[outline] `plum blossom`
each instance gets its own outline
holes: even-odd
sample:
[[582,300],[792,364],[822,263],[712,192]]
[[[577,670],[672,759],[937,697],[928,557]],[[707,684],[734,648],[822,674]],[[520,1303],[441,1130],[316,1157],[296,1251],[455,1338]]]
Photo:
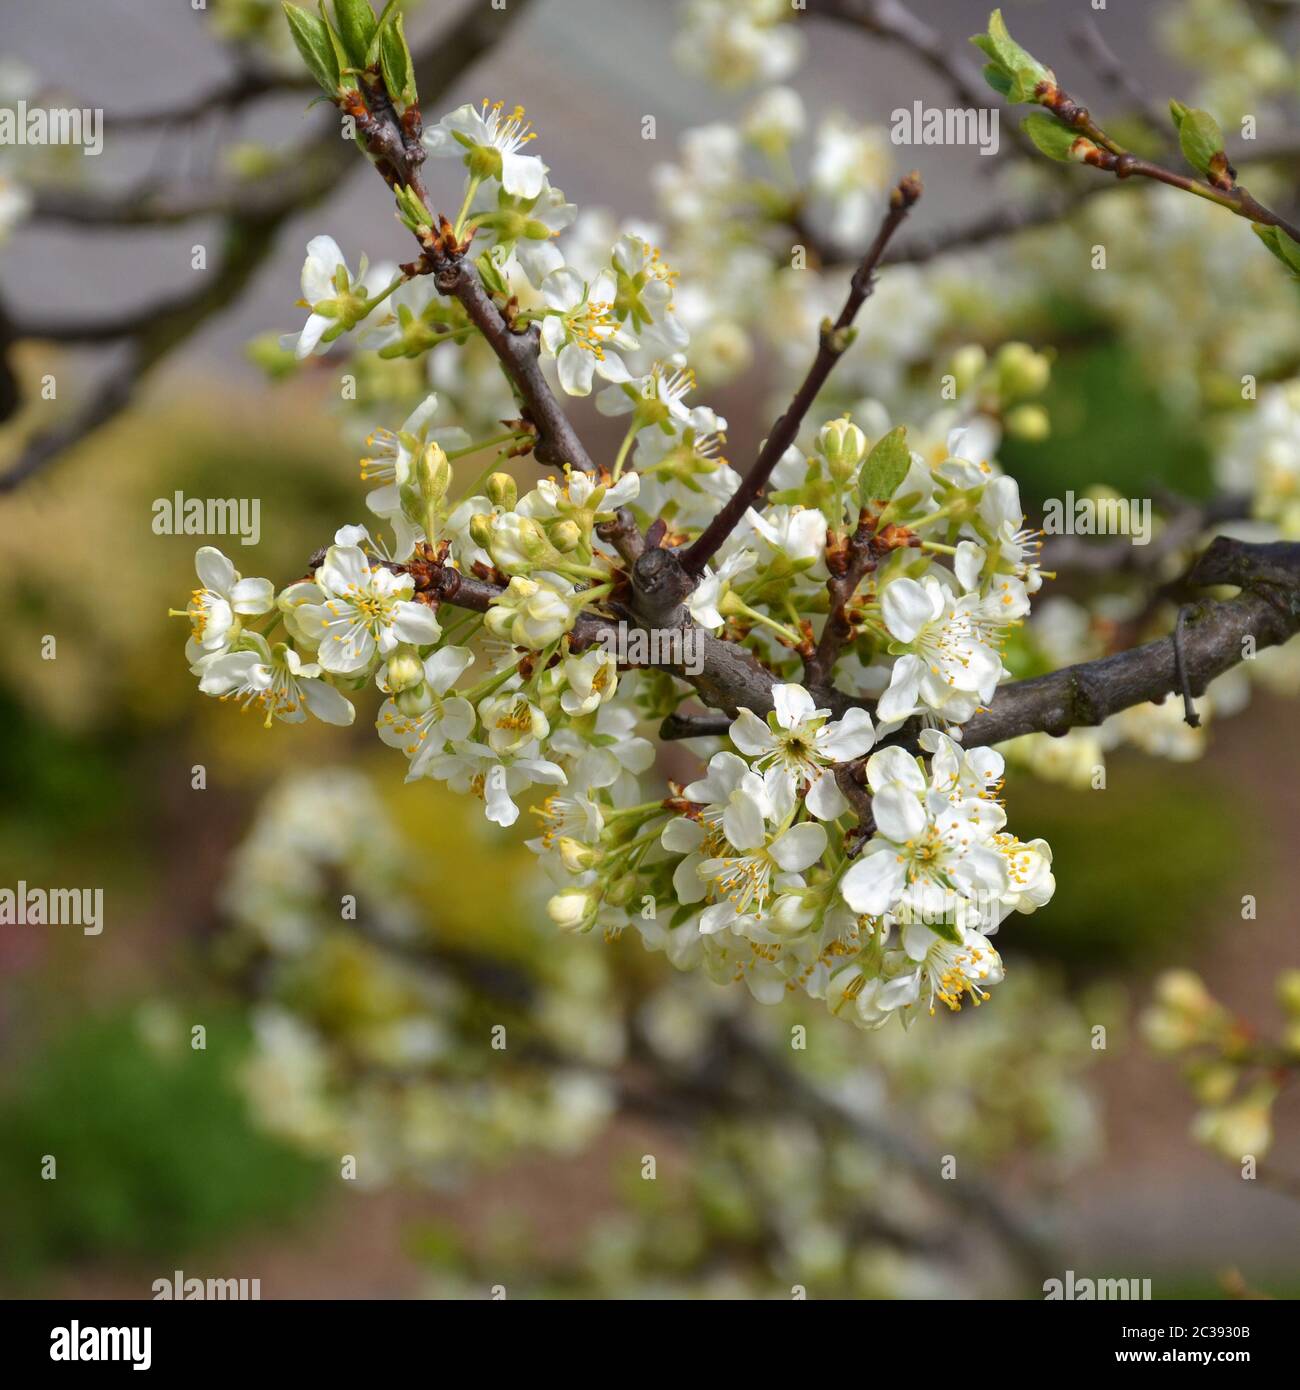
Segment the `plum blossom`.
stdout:
[[242,579],[230,560],[216,547],[205,546],[196,551],[195,565],[200,584],[193,592],[185,610],[172,610],[174,615],[188,617],[191,624],[191,636],[187,643],[186,654],[191,664],[227,651],[241,632],[240,617],[266,614],[274,605],[274,589],[269,580],[258,578]]
[[462,697],[449,694],[456,682],[474,659],[472,653],[463,647],[446,646],[430,654],[422,663],[423,682],[409,692],[402,692],[406,699],[388,698],[380,709],[376,722],[379,736],[385,744],[402,749],[410,761],[406,781],[412,781],[426,775],[429,761],[443,753],[448,742],[460,743],[469,738],[477,721],[473,706]]
[[344,675],[366,671],[378,655],[390,653],[400,642],[428,645],[437,641],[441,630],[431,607],[411,601],[415,583],[409,574],[398,575],[382,564],[371,565],[363,551],[355,546],[339,545],[331,546],[315,577],[324,597],[320,604],[303,604],[298,610],[299,622],[319,645],[318,661],[325,670]]
[[774,711],[765,721],[743,708],[729,730],[732,742],[764,775],[764,786],[777,819],[782,820],[792,812],[797,796],[806,790],[808,811],[820,820],[833,820],[850,809],[835,780],[833,766],[865,755],[875,741],[872,721],[866,710],[849,709],[841,720],[830,720],[830,709],[817,708],[811,695],[798,684],[778,684],[772,688]]
[[[942,902],[956,908],[955,899],[963,897],[976,902],[989,894],[1000,895],[1009,887],[1006,860],[987,842],[1005,823],[1005,813],[997,802],[970,797],[952,800],[950,775],[941,770],[929,786],[915,758],[899,747],[887,747],[869,757],[866,772],[876,829],[870,841],[840,882],[840,892],[853,911],[876,917],[902,909],[923,916],[932,915],[934,889]],[[952,741],[941,735],[936,752],[961,759]]]
[[616,349],[635,347],[635,340],[621,328],[613,312],[616,290],[613,276],[605,271],[587,283],[570,267],[562,267],[549,274],[541,284],[541,293],[548,311],[540,327],[543,352],[555,359],[561,388],[570,396],[589,396],[596,373],[607,381],[622,382],[631,377]]
[[904,649],[893,669],[890,685],[877,706],[877,716],[883,723],[904,719],[923,706],[951,722],[962,723],[991,698],[1002,675],[1001,647],[1007,623],[997,596],[990,601],[970,593],[957,598],[932,574],[919,581],[904,576],[885,586],[879,603],[886,630]]
[[309,711],[324,722],[337,725],[350,725],[356,714],[350,702],[322,676],[320,665],[304,661],[292,647],[281,643],[272,648],[260,634],[244,634],[240,648],[220,654],[206,662],[198,687],[203,693],[239,703],[243,709],[256,708],[265,712],[265,725],[269,728],[275,719],[293,723],[302,722]]
[[506,113],[504,101],[491,102],[485,99],[479,108],[467,103],[450,112],[424,133],[423,140],[429,152],[440,157],[461,157],[473,178],[498,180],[508,194],[527,199],[538,198],[545,183],[546,167],[539,157],[519,152],[537,136],[520,105]]
[[281,346],[292,350],[299,359],[306,358],[354,327],[370,313],[398,274],[395,266],[387,263],[370,266],[363,254],[356,275],[351,274],[339,245],[330,236],[316,236],[308,243],[307,256],[301,274],[302,305],[311,311],[300,333],[282,337]]

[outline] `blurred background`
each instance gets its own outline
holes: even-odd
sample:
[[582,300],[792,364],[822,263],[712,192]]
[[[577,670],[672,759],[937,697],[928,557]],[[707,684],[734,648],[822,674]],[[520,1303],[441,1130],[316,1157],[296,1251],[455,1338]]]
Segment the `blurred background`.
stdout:
[[[293,73],[277,4],[49,0],[0,14],[4,99],[105,108],[106,153],[1,150],[0,183],[18,206],[0,260],[8,368],[22,395],[0,437],[0,464],[20,466],[34,438],[87,410],[126,360],[130,399],[0,495],[0,883],[102,886],[105,930],[0,925],[0,1286],[11,1295],[147,1297],[159,1277],[257,1277],[266,1297],[643,1296],[789,1297],[1037,1296],[1048,1276],[1152,1277],[1157,1296],[1300,1293],[1300,1108],[1293,1090],[1277,1095],[1264,1171],[1254,1181],[1191,1130],[1217,1096],[1148,1044],[1143,1022],[1159,972],[1187,968],[1261,1037],[1288,1027],[1275,982],[1297,959],[1299,744],[1287,681],[1253,682],[1190,748],[1134,736],[1108,751],[1105,797],[1013,761],[1006,791],[1017,824],[1054,846],[1057,898],[998,938],[1009,976],[990,1008],[875,1034],[676,972],[634,939],[560,938],[521,825],[501,833],[433,783],[405,785],[362,707],[353,729],[262,727],[198,696],[181,654],[195,538],[153,532],[158,497],[260,498],[260,543],[222,543],[241,571],[287,581],[360,505],[357,440],[420,395],[422,363],[361,368],[359,406],[340,403],[335,358],[288,372],[273,341],[294,328],[302,247],[319,232],[378,261],[408,254],[382,186],[357,155],[326,174],[310,208],[251,224],[212,214],[152,220],[166,203],[295,178],[297,148],[330,117],[276,87],[180,121],[165,116],[243,72]],[[886,272],[844,391],[919,423],[937,411],[936,380],[962,346],[1027,342],[1053,356],[1042,404],[1052,431],[1005,429],[1000,459],[1035,516],[1046,498],[1104,483],[1126,496],[1216,494],[1242,373],[1282,383],[1300,366],[1295,291],[1234,218],[1125,187],[1088,199],[1065,222]],[[889,113],[914,101],[952,105],[950,85],[907,46],[847,23],[744,3],[710,29],[705,6],[625,0],[510,0],[519,13],[425,105],[426,119],[484,95],[526,104],[554,179],[579,206],[657,226],[686,283],[734,250],[688,223],[657,166],[690,166],[690,130],[741,117],[765,82],[727,63],[730,22],[798,29],[799,55],[771,74],[801,95],[808,128],[789,153],[801,179],[841,117],[859,144],[843,187],[808,209],[828,243],[852,237],[851,198],[919,166],[928,190],[914,229],[935,236],[1016,201],[1044,207],[1091,171],[1042,169],[1019,157],[1004,119],[1002,151],[890,145]],[[1109,5],[1098,28],[1152,95],[1212,104],[1228,129],[1257,110],[1264,141],[1300,131],[1292,5],[1169,2]],[[773,417],[820,290],[792,306],[786,236],[729,344],[700,374],[729,425],[728,457],[744,461]],[[1099,112],[1140,116],[1074,31],[1080,5],[1027,1],[1003,7],[1014,34]],[[955,55],[988,20],[985,5],[953,1],[909,7]],[[445,32],[467,7],[433,1],[407,7],[413,49]],[[241,236],[258,252],[218,305],[196,298]],[[1293,210],[1300,147],[1250,180]],[[577,419],[598,457],[613,453],[622,429],[579,405]],[[90,331],[144,306],[160,335]],[[1089,620],[1112,635],[1133,606],[1115,591]],[[1106,276],[1083,269],[1097,239],[1115,249]],[[434,193],[455,189],[452,166],[429,165]],[[452,400],[475,378],[433,378]],[[356,896],[356,920],[339,920],[340,894]]]

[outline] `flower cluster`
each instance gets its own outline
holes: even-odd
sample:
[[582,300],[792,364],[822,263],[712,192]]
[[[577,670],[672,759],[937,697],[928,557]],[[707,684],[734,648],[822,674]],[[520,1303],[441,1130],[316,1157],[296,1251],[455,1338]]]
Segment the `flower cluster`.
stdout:
[[[642,529],[657,521],[669,547],[693,539],[740,482],[720,453],[727,421],[695,397],[691,331],[676,309],[677,276],[636,228],[608,228],[603,246],[552,184],[523,110],[488,102],[451,111],[424,134],[428,152],[463,164],[466,179],[454,236],[471,241],[484,287],[508,301],[516,330],[535,323],[543,367],[563,393],[595,396],[599,411],[627,422],[620,448],[592,473],[570,467],[522,492],[507,464],[534,444],[533,426],[519,419],[484,438],[445,418],[437,392],[369,435],[361,469],[374,526],[345,525],[308,574],[277,593],[268,580],[242,578],[217,550],[200,550],[187,654],[202,691],[284,721],[352,722],[357,693],[377,687],[379,738],[405,756],[407,780],[431,779],[480,800],[488,821],[508,828],[530,804],[539,829],[531,844],[556,885],[548,914],[565,931],[635,929],[680,965],[699,964],[715,979],[744,978],[756,996],[773,1002],[797,987],[868,1028],[914,1008],[984,1000],[1003,970],[989,937],[1010,910],[1031,911],[1051,897],[1050,853],[1042,842],[1022,843],[1004,831],[998,754],[960,748],[960,730],[1007,674],[1002,650],[1043,582],[1015,483],[994,462],[999,404],[1042,389],[1047,363],[1021,344],[962,363],[963,403],[923,427],[920,452],[876,405],[818,423],[780,460],[765,501],[743,517],[685,602],[691,621],[718,640],[743,646],[774,675],[771,714],[743,708],[698,780],[648,796],[641,784],[655,757],[643,723],[672,712],[695,692],[685,677],[629,665],[611,640],[629,576],[601,527],[629,513]],[[311,241],[301,282],[308,323],[284,345],[302,358],[352,333],[360,357],[421,359],[448,338],[467,348],[479,330],[411,268],[351,268],[328,236]],[[828,579],[842,571],[851,537],[869,534],[873,558],[845,612],[848,636],[831,661],[836,710],[795,679],[826,617]],[[777,100],[754,118],[754,139],[769,149],[794,112]],[[706,4],[695,16],[721,42],[741,34]],[[487,469],[460,485],[455,462],[488,453]],[[897,742],[915,724],[924,725],[919,759]]]

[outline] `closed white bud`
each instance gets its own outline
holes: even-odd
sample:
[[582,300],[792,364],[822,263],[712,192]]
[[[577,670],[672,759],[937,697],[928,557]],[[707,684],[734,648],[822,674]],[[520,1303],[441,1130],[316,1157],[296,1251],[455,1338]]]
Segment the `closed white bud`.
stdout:
[[477,546],[486,549],[490,542],[492,534],[492,519],[490,515],[483,513],[477,513],[470,518],[469,531],[471,538]]
[[547,913],[552,922],[562,930],[574,932],[588,930],[594,923],[597,898],[592,890],[575,887],[563,890],[550,898],[547,904]]
[[613,882],[606,891],[606,900],[614,906],[626,906],[636,894],[639,886],[638,878],[634,873],[628,873]]
[[531,518],[508,512],[492,522],[487,548],[495,564],[507,573],[527,568],[539,560],[554,553],[541,524]]
[[768,924],[770,930],[781,936],[794,936],[804,931],[813,924],[817,917],[817,905],[815,897],[806,899],[803,895],[794,893],[780,895],[774,902]]
[[565,555],[578,549],[583,540],[583,532],[580,526],[573,520],[564,520],[553,525],[550,530],[550,539],[556,550]]
[[1007,433],[1012,437],[1033,443],[1042,442],[1050,436],[1050,418],[1047,412],[1040,404],[1024,404],[1010,411],[1004,418],[1004,423]]
[[977,344],[969,344],[956,350],[951,358],[950,369],[959,393],[963,394],[973,386],[987,365],[987,354],[984,348]]
[[387,660],[382,676],[383,683],[395,694],[411,689],[421,684],[424,679],[424,669],[416,648],[408,644],[402,644],[397,647]]
[[426,503],[437,503],[445,496],[450,486],[452,475],[451,465],[443,449],[435,442],[429,442],[421,452],[416,465],[416,473],[419,489]]
[[486,494],[493,504],[505,511],[513,511],[518,497],[518,489],[515,479],[507,473],[498,471],[493,473],[488,477],[485,487]]
[[848,419],[841,418],[830,421],[821,428],[818,437],[818,449],[826,459],[831,476],[839,482],[843,482],[850,478],[866,454],[867,448],[866,440],[862,430]]
[[426,684],[422,683],[403,690],[394,696],[394,701],[400,713],[408,718],[416,718],[425,713],[432,707],[433,697]]
[[557,844],[557,848],[561,861],[570,872],[579,873],[594,867],[603,857],[603,853],[599,848],[584,843],[572,837],[561,837]]

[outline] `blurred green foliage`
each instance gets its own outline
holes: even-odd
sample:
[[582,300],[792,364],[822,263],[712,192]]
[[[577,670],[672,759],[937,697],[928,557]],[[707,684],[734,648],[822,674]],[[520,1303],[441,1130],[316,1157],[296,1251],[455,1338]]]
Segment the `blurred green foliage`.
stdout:
[[[0,1283],[18,1292],[37,1287],[63,1262],[76,1259],[158,1257],[170,1272],[181,1255],[255,1224],[273,1223],[302,1208],[319,1190],[323,1170],[252,1128],[230,1075],[248,1043],[244,1025],[235,1013],[205,1007],[194,1012],[207,1029],[206,1050],[190,1050],[188,1024],[176,1023],[167,1046],[145,1035],[135,1012],[119,1011],[82,1020],[59,1034],[23,1067],[0,1101]],[[56,1178],[42,1178],[43,1155],[57,1159]]]
[[1072,488],[1080,495],[1091,485],[1108,485],[1126,497],[1150,497],[1154,487],[1166,487],[1192,497],[1205,497],[1211,489],[1211,456],[1205,440],[1161,398],[1131,351],[1116,341],[1090,342],[1084,323],[1084,343],[1062,349],[1054,365],[1051,383],[1041,399],[1052,420],[1052,436],[1041,444],[1007,438],[998,455],[1005,470],[1018,479],[1027,507]]
[[1029,826],[1052,845],[1058,889],[1049,908],[1019,923],[1016,950],[1060,961],[1075,971],[1106,974],[1169,959],[1185,959],[1190,947],[1187,934],[1215,929],[1214,906],[1237,904],[1233,884],[1252,871],[1252,847],[1266,842],[1248,807],[1237,800],[1231,818],[1219,813],[1231,793],[1214,785],[1214,775],[1203,763],[1181,768],[1139,755],[1116,755],[1107,762],[1107,789],[1081,791],[1043,783],[1027,775],[1018,776],[1007,800],[1014,808],[1014,824]]

